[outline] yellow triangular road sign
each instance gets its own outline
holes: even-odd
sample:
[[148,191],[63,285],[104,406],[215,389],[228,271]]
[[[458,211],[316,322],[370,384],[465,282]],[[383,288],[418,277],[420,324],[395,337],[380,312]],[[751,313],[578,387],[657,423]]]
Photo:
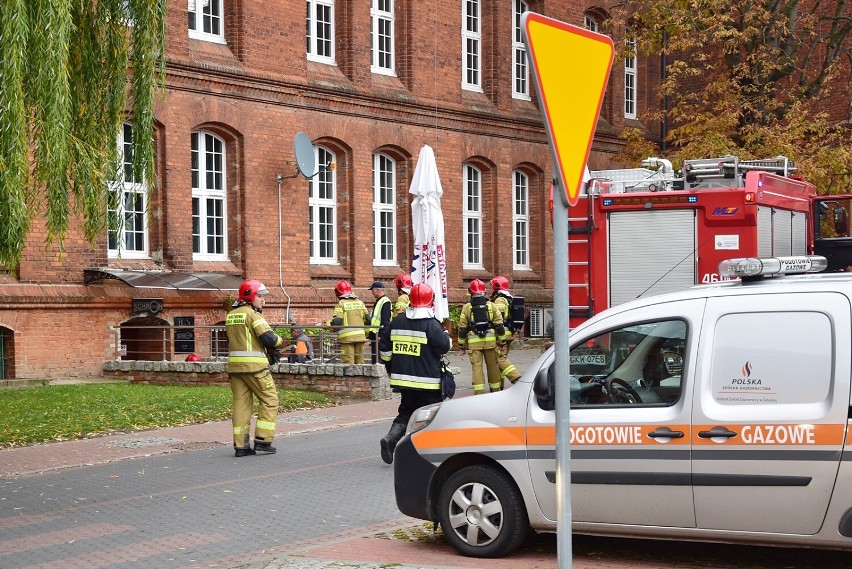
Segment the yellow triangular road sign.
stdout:
[[525,12],[522,19],[522,27],[536,81],[539,100],[553,155],[555,169],[570,205],[576,204],[606,87],[613,59],[614,47],[610,37],[530,12]]

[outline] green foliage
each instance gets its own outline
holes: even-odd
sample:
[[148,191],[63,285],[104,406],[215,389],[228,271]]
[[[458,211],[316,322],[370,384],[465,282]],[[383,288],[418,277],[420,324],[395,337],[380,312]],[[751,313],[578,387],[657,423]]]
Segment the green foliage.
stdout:
[[[77,0],[73,2],[0,0],[0,83],[3,95],[0,111],[0,265],[17,266],[32,218],[45,212],[48,242],[63,242],[72,210],[82,218],[85,237],[93,242],[106,232],[108,182],[116,177],[119,163],[116,141],[129,103],[134,134],[132,149],[134,179],[154,182],[154,155],[150,135],[153,130],[153,102],[156,91],[164,78],[166,0]],[[132,79],[128,89],[128,65]]]
[[460,315],[462,310],[463,306],[462,304],[451,304],[448,306],[449,312],[449,319],[453,324],[453,328],[457,330]]
[[[43,442],[75,439],[111,433],[191,424],[230,418],[232,397],[229,387],[208,386],[200,387],[134,385],[121,384],[88,385],[47,386],[29,389],[0,390],[0,448]],[[319,393],[279,389],[279,410],[286,411],[327,406],[333,404],[328,397]]]
[[[616,5],[607,24],[610,33],[620,38],[628,27],[642,52],[650,56],[665,56],[666,67],[659,94],[666,99],[666,108],[639,118],[668,121],[668,157],[676,165],[684,159],[732,154],[745,158],[766,158],[783,153],[795,162],[806,179],[816,184],[821,193],[852,192],[852,139],[848,125],[834,124],[822,110],[831,93],[848,93],[850,74],[848,63],[852,47],[852,23],[845,0],[829,0],[815,6],[798,0],[783,2],[753,2],[749,0],[701,0],[697,1],[637,0]],[[630,131],[623,133],[628,147],[620,156],[626,164],[648,155],[644,142]],[[628,54],[626,47],[621,50],[622,57]]]

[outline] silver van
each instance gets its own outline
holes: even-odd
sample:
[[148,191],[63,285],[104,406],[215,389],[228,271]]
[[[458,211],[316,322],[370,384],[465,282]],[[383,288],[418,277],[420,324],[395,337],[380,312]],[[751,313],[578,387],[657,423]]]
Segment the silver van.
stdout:
[[807,257],[781,261],[783,276],[763,277],[778,262],[765,260],[733,260],[727,272],[743,278],[626,303],[603,312],[570,332],[570,377],[553,378],[553,348],[542,355],[513,387],[499,393],[458,399],[417,410],[394,457],[395,499],[403,514],[439,522],[448,541],[463,555],[486,557],[504,556],[519,546],[530,529],[555,532],[557,519],[554,390],[570,388],[571,489],[573,529],[577,533],[852,549],[852,473],[850,381],[852,374],[852,274],[789,275]]

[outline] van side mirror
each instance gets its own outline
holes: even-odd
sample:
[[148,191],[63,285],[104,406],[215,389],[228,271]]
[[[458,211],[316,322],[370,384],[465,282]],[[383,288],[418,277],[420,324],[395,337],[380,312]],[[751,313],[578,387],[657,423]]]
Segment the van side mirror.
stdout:
[[539,406],[544,410],[554,410],[555,406],[555,394],[554,389],[555,383],[554,379],[555,371],[555,366],[551,365],[546,369],[540,370],[534,381],[533,390],[536,396]]

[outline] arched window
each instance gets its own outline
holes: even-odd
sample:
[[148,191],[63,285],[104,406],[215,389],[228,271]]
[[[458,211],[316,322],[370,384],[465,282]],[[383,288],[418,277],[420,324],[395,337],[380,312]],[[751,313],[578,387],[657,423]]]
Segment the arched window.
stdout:
[[227,214],[225,156],[225,143],[220,137],[205,131],[195,131],[191,136],[192,225],[193,231],[193,258],[199,260],[227,260]]
[[373,156],[373,192],[374,230],[374,265],[396,265],[396,162],[388,155],[376,152]]
[[319,171],[309,182],[310,187],[309,202],[310,244],[310,262],[316,264],[337,264],[336,210],[337,181],[335,169],[327,167],[337,160],[333,152],[321,146],[315,146],[315,154],[317,167]]
[[529,176],[516,169],[513,174],[514,185],[513,192],[513,269],[525,270],[530,268],[529,249]]
[[463,232],[464,249],[463,254],[463,268],[482,268],[482,246],[483,241],[482,228],[482,174],[480,169],[466,163],[463,167],[463,221],[464,225]]
[[118,142],[121,158],[121,167],[109,188],[110,193],[108,205],[108,258],[148,258],[147,197],[147,186],[144,179],[136,179],[133,174],[132,157],[133,134],[131,124],[124,123],[120,133]]
[[522,0],[512,0],[513,4],[513,20],[514,24],[512,45],[513,61],[513,97],[521,99],[530,99],[528,58],[526,47],[523,40],[523,30],[521,24],[521,17],[524,12],[528,11],[528,4]]

